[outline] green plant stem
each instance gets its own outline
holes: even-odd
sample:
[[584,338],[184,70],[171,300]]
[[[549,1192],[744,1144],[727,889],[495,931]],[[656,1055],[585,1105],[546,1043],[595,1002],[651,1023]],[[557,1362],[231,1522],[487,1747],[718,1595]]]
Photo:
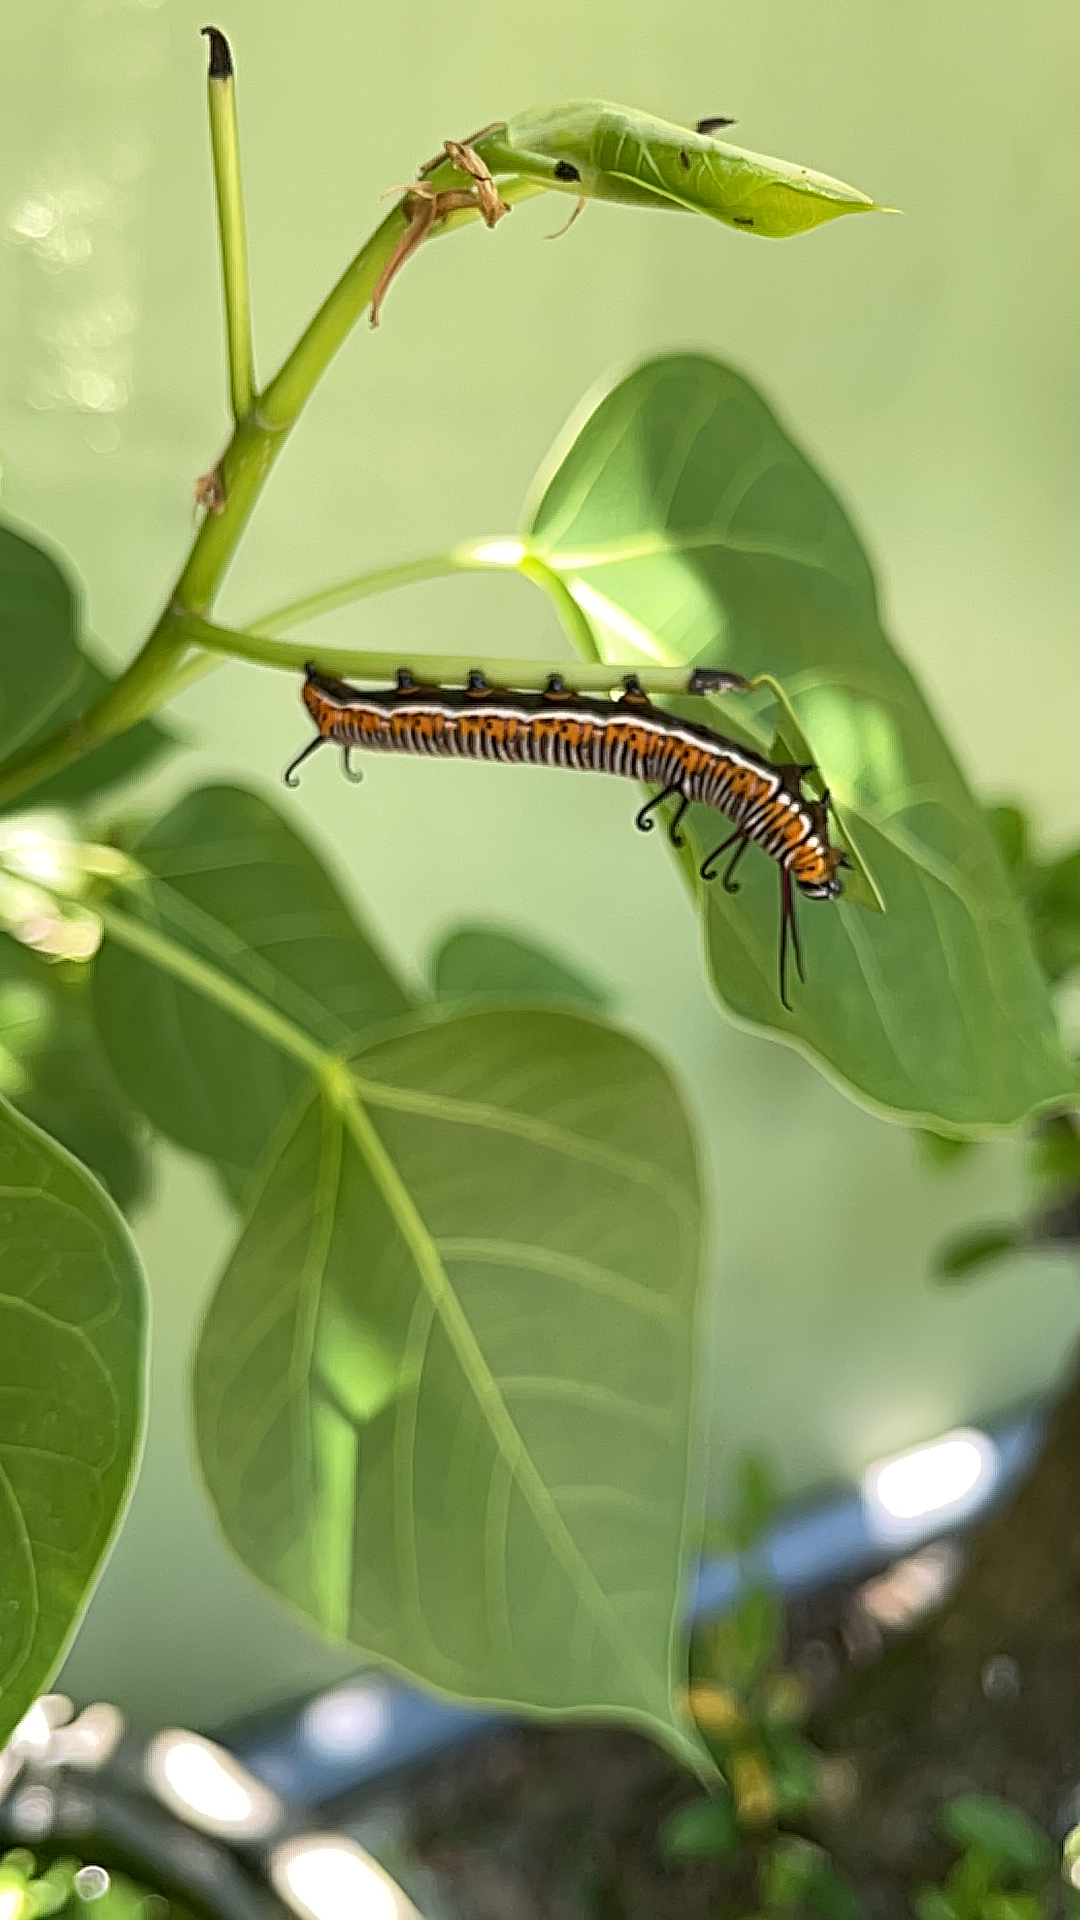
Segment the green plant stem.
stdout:
[[272,637],[319,616],[385,591],[455,574],[491,571],[518,574],[546,592],[572,642],[585,659],[599,663],[600,656],[590,622],[557,570],[515,536],[470,542],[446,551],[352,577],[329,588],[274,609],[249,624],[247,632]]
[[[338,1112],[352,1119],[363,1114],[363,1096],[387,1097],[389,1091],[359,1077],[341,1056],[313,1040],[305,1031],[249,989],[139,917],[107,901],[93,904],[108,937],[223,1010],[316,1077],[324,1097]],[[141,882],[132,881],[132,890],[137,890]]]
[[203,29],[211,38],[211,56],[208,83],[208,102],[223,281],[231,406],[234,420],[238,423],[250,417],[256,396],[245,224],[239,154],[235,79],[227,42],[216,29]]
[[[369,303],[383,265],[404,230],[404,216],[399,202],[336,284],[259,401],[258,416],[265,428],[277,433],[292,427],[321,375]],[[500,182],[500,196],[510,206],[545,190],[535,181],[512,178]],[[439,235],[476,222],[479,213],[465,208],[447,218],[437,230]]]
[[190,646],[174,626],[159,626],[126,672],[80,715],[40,743],[28,747],[10,757],[0,769],[0,808],[9,804],[22,793],[69,766],[109,738],[134,726],[161,703],[163,686],[169,688]]
[[[77,719],[32,748],[12,756],[0,769],[0,807],[8,806],[43,779],[63,770],[104,740],[127,729],[161,704],[189,645],[182,624],[186,615],[206,614],[289,431],[339,346],[364,312],[386,260],[405,227],[400,203],[383,221],[355,257],[248,418],[238,423],[218,467],[224,504],[220,513],[208,513],[199,529],[166,610],[126,672]],[[533,181],[508,180],[500,189],[507,202],[524,200],[545,189]],[[465,210],[446,219],[439,233],[477,221],[479,214]]]
[[476,543],[353,576],[330,587],[273,609],[249,623],[245,631],[252,635],[274,637],[311,620],[367,598],[403,587],[463,573],[518,570],[516,562],[488,557],[484,551],[485,543]]
[[[219,514],[207,514],[174,591],[172,607],[180,612],[207,612],[256,502],[287,437],[327,367],[368,306],[382,270],[406,227],[402,204],[398,203],[359,251],[325,301],[270,384],[257,399],[251,420],[238,426],[218,468],[225,505]],[[532,181],[509,181],[499,188],[508,204],[542,190]],[[448,218],[438,232],[455,230],[480,218],[473,210],[464,210]]]
[[685,694],[692,669],[686,666],[657,667],[651,664],[537,660],[473,655],[379,651],[320,647],[316,644],[274,639],[192,618],[185,623],[185,632],[204,649],[294,673],[301,673],[309,663],[328,675],[349,673],[371,681],[393,681],[399,668],[407,668],[420,683],[463,685],[471,671],[480,670],[491,683],[524,691],[541,689],[549,676],[557,672],[577,692],[608,692],[620,687],[628,673],[634,673],[646,691],[666,695]]
[[537,555],[526,552],[518,568],[521,574],[543,588],[548,594],[568,636],[587,662],[601,663],[601,656],[590,621],[559,573]]
[[160,687],[157,705],[164,705],[175,698],[189,687],[218,669],[224,664],[221,656],[198,652],[182,660]]

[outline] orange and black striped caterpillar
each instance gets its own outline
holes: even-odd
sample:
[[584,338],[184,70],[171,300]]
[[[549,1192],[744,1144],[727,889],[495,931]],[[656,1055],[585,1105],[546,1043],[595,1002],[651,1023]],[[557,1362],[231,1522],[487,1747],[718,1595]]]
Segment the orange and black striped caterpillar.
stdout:
[[[701,879],[713,880],[720,856],[734,848],[721,882],[730,894],[739,891],[733,875],[749,844],[757,845],[778,864],[781,893],[779,984],[781,1001],[787,1009],[786,967],[789,936],[800,980],[804,978],[793,887],[812,899],[836,899],[843,891],[838,869],[851,863],[829,840],[829,796],[807,799],[801,788],[812,767],[774,763],[724,736],[655,707],[631,673],[617,702],[580,697],[555,673],[538,695],[492,687],[477,670],[460,691],[421,685],[402,667],[393,691],[364,691],[308,667],[302,697],[319,731],[285,771],[285,783],[295,786],[299,764],[328,741],[343,748],[346,775],[351,778],[350,750],[395,751],[602,772],[633,779],[661,789],[636,814],[636,825],[651,831],[654,811],[669,798],[678,802],[668,828],[673,845],[682,846],[679,824],[692,802],[719,811],[736,829],[701,862]],[[692,694],[749,688],[743,677],[707,668],[689,674],[685,691]]]

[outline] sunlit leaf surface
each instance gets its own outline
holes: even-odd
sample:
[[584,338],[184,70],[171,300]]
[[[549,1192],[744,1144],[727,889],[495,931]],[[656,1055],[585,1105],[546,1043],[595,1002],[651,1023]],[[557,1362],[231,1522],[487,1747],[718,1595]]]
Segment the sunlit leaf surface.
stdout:
[[271,1165],[204,1327],[196,1370],[197,1429],[203,1472],[228,1539],[250,1570],[325,1631],[452,1693],[537,1709],[628,1716],[688,1756],[696,1751],[673,1701],[679,1674],[679,1587],[686,1549],[694,1313],[700,1260],[700,1212],[694,1144],[674,1089],[660,1064],[629,1039],[577,1014],[506,1009],[433,1018],[355,1055],[355,1097],[338,1104],[309,1098]]
[[[950,1130],[1004,1127],[1075,1090],[1075,1072],[1062,1053],[1026,926],[987,823],[908,670],[881,629],[874,575],[845,512],[751,386],[730,369],[706,357],[681,355],[650,362],[621,383],[572,428],[553,464],[531,517],[530,536],[590,616],[605,659],[722,664],[750,676],[768,670],[783,683],[820,766],[884,895],[886,914],[870,914],[850,901],[801,903],[808,982],[793,985],[793,1013],[785,1013],[777,992],[777,874],[755,849],[740,868],[741,892],[733,899],[716,882],[702,891],[707,963],[717,994],[737,1017],[797,1044],[873,1107]],[[776,709],[766,695],[696,705],[697,717],[770,748]],[[723,818],[697,807],[688,817],[690,843],[699,860],[726,836]]]
[[137,1455],[143,1384],[144,1301],[141,1268],[120,1217],[93,1180],[46,1136],[0,1101],[0,1741],[4,1741],[38,1693],[44,1691],[76,1626],[121,1515]]

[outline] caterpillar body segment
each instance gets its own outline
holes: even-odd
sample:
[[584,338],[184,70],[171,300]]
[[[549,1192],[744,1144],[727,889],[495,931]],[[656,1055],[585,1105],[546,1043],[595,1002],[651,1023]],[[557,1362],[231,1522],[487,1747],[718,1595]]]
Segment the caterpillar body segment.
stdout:
[[[722,882],[729,891],[738,891],[732,874],[749,844],[756,845],[778,864],[781,883],[780,992],[785,1007],[788,936],[802,977],[793,886],[810,898],[833,900],[843,892],[839,871],[847,857],[829,842],[829,801],[807,797],[801,788],[810,768],[776,764],[716,731],[656,708],[630,674],[617,701],[594,699],[573,692],[556,673],[539,694],[491,687],[477,671],[462,689],[422,686],[403,668],[393,690],[363,690],[308,668],[302,696],[318,732],[285,773],[286,782],[294,785],[297,767],[319,746],[330,741],[349,754],[354,750],[480,760],[610,774],[654,786],[659,792],[638,810],[637,825],[651,831],[654,811],[669,797],[679,802],[669,826],[670,839],[680,846],[679,824],[691,803],[719,812],[735,830],[701,864],[702,879],[713,879],[720,854],[734,848]],[[704,669],[688,677],[688,693],[747,685],[740,677]]]

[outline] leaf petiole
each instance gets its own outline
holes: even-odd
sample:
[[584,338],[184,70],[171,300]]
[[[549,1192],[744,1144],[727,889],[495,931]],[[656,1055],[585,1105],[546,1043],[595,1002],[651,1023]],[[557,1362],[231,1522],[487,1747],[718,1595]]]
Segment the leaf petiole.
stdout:
[[582,693],[605,693],[619,689],[631,673],[646,692],[668,696],[686,695],[693,670],[690,666],[657,666],[650,663],[528,659],[404,651],[378,651],[319,646],[315,643],[265,638],[259,632],[232,629],[194,617],[185,622],[184,631],[192,643],[223,656],[239,658],[293,673],[302,673],[309,663],[326,674],[351,674],[366,680],[393,682],[400,668],[408,668],[421,684],[465,685],[471,671],[479,670],[493,686],[510,686],[521,691],[539,691],[552,674],[561,675],[569,688]]
[[318,1043],[268,1002],[209,962],[176,942],[167,933],[108,901],[94,901],[94,908],[109,937],[234,1017],[317,1077],[329,1097],[338,1105],[342,1094],[343,1077],[353,1087],[352,1079],[339,1057]]

